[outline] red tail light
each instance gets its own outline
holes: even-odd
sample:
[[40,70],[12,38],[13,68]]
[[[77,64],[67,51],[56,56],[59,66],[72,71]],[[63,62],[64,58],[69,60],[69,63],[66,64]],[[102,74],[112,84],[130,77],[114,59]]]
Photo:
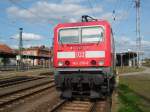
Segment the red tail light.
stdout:
[[70,62],[69,61],[65,61],[65,65],[70,65]]
[[92,60],[91,63],[92,65],[96,65],[96,61],[94,60]]

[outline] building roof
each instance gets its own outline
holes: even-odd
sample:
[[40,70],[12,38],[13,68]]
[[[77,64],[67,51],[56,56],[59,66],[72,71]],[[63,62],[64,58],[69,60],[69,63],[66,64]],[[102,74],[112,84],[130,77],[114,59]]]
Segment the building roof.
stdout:
[[30,50],[42,50],[49,51],[50,49],[49,48],[44,46],[44,45],[40,46],[33,46],[35,47],[31,46],[30,48],[24,48],[23,51]]
[[1,44],[0,42],[0,52],[5,53],[13,53],[13,51],[10,47],[5,44]]

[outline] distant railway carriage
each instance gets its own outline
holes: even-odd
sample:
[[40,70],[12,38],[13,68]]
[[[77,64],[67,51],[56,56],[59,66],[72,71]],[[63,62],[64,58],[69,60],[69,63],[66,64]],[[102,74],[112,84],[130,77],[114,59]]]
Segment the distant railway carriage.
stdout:
[[111,94],[113,90],[115,82],[115,76],[114,69],[115,71],[114,58],[114,41],[110,24],[107,21],[103,20],[96,20],[88,16],[83,16],[82,18],[82,22],[71,23],[67,23],[59,24],[55,27],[54,32],[54,55],[53,60],[55,71],[55,81],[57,89],[61,91],[61,96],[64,98],[69,98],[81,96],[87,96],[91,98],[100,98]]

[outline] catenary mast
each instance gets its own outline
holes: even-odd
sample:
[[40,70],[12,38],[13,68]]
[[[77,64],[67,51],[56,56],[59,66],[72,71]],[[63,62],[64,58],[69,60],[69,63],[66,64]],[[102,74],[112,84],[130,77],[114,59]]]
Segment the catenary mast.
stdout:
[[137,66],[140,67],[141,65],[140,59],[141,51],[141,40],[140,27],[140,0],[135,0],[136,12],[136,31],[137,41],[136,45],[137,43]]

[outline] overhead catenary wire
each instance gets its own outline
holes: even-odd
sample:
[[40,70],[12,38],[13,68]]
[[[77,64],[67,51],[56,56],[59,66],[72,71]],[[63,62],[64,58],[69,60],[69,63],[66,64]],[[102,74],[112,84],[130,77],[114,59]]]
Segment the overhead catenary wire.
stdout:
[[[18,4],[18,3],[13,0],[8,0],[10,3],[16,6],[20,7],[34,16],[38,18],[40,18],[42,17],[38,14],[34,12],[23,6]],[[42,27],[38,27],[43,31],[44,30],[43,27],[43,25],[41,24],[38,25],[42,25]],[[47,22],[49,25],[50,22],[50,20],[49,22],[47,18],[46,24]],[[54,25],[54,22],[53,23]]]
[[[28,11],[34,15],[36,16],[38,16],[33,13],[31,12],[33,11],[30,11],[24,7],[23,6],[19,6],[16,2],[12,0],[8,0],[9,2],[16,6],[18,6],[26,10],[27,11]],[[18,28],[18,26],[13,24],[12,26],[11,24],[12,27],[15,26]]]
[[[4,24],[9,27],[6,28],[10,28],[14,30],[15,28],[17,32],[18,28],[19,26],[20,28],[20,25],[15,23],[17,22],[12,20],[11,24],[6,18],[4,21],[4,18],[0,18],[0,22],[2,23],[6,23]],[[6,39],[13,39],[15,38],[8,36],[4,36],[6,37],[2,36]],[[40,27],[39,28],[43,30],[41,31],[46,30],[44,28]],[[10,40],[7,40],[4,42],[8,41]],[[1,39],[0,40],[2,43]],[[12,0],[8,0],[10,1]],[[25,39],[24,41],[26,41]],[[12,3],[12,2],[11,1],[11,3]],[[14,5],[15,5],[15,4],[14,3]],[[18,5],[17,4],[17,6],[18,6]],[[33,14],[34,14],[34,13],[33,12]],[[8,17],[8,19],[9,19],[9,18]],[[13,23],[12,24],[12,22],[13,22]],[[21,24],[21,23],[20,22],[20,24]],[[12,31],[12,30],[11,29],[11,31]],[[0,38],[1,38],[1,37],[0,36]]]
[[[116,9],[115,7],[112,12],[114,13],[115,14],[117,15],[115,15],[115,16],[117,20],[118,15],[117,14],[118,13],[116,13],[119,8],[120,10],[122,6],[122,2],[119,0],[121,2],[118,3],[119,5],[120,6],[116,5]],[[133,7],[133,3],[135,3],[131,0],[129,0],[129,3],[125,11],[126,12],[129,14],[130,13],[130,9]],[[123,17],[125,15],[120,16]],[[118,7],[117,8],[117,6],[118,6]]]
[[37,17],[42,17],[40,16],[39,15],[34,13],[33,11],[29,10],[23,6],[18,5],[15,1],[11,0],[9,0],[11,3],[22,8],[28,12],[29,12],[33,15]]
[[[92,8],[94,7],[98,8],[96,7],[100,7],[99,4],[100,3],[96,1],[98,0],[93,0],[92,3],[93,3]],[[96,13],[94,16],[96,17]],[[95,5],[94,6],[94,4],[95,4]],[[95,11],[94,10],[94,12],[95,12]]]
[[[125,9],[125,13],[129,15],[131,11],[132,6],[133,8],[133,4],[134,2],[130,0],[129,1],[129,3],[126,10]],[[116,14],[114,15],[115,17],[115,21],[113,21],[114,24],[116,20],[117,21],[119,16],[119,18],[124,18],[125,15],[122,14],[120,17],[116,12],[117,9],[113,9],[113,14]],[[127,22],[128,22],[129,18],[129,17],[125,19],[123,20]]]
[[96,16],[93,5],[92,4],[90,0],[88,0],[89,7],[91,8],[91,11],[94,17],[96,17]]
[[[130,15],[131,12],[131,8],[133,8],[134,5],[133,4],[134,4],[133,0],[130,0],[128,1],[128,5],[126,9],[126,12],[128,14],[128,16]],[[116,24],[117,25],[116,28],[115,28],[117,32],[114,33],[117,34],[121,32],[120,30],[121,30],[120,28],[117,28],[121,26]],[[121,7],[121,5],[122,4],[120,0],[118,1],[118,4],[120,4],[119,6],[116,6],[117,9],[112,9],[116,11],[118,8]],[[118,15],[115,15],[115,21],[112,22],[115,23],[118,21]],[[134,50],[136,51],[136,45],[132,45],[132,47],[130,46]],[[128,22],[130,18],[129,16],[128,18],[124,19],[125,22]],[[124,15],[122,15],[120,18],[122,18]],[[119,32],[117,33],[117,32]],[[116,12],[115,13],[116,13]]]
[[[21,5],[20,5],[14,1],[13,0],[9,0],[10,2],[11,3],[15,5],[20,7],[25,10],[31,14],[36,17],[40,18],[43,17],[38,14],[32,11]],[[51,22],[49,23],[54,24],[54,22],[50,21],[48,19],[45,21]]]

